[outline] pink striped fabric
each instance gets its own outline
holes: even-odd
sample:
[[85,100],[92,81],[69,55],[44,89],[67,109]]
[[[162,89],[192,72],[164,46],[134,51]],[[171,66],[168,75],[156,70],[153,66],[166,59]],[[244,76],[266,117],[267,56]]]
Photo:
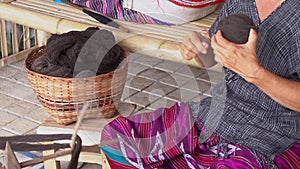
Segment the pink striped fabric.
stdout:
[[171,25],[171,24],[164,22],[158,20],[149,16],[133,10],[127,9],[124,8],[122,4],[123,0],[71,0],[71,2],[80,6],[88,8],[97,11],[106,16],[115,19],[123,20],[125,21],[138,23],[143,24],[147,23],[148,24],[154,24]]
[[222,139],[218,135],[214,134],[205,142],[198,142],[199,133],[204,130],[203,126],[199,128],[194,126],[194,122],[190,114],[187,105],[183,103],[177,103],[173,106],[165,109],[158,109],[150,113],[145,113],[133,115],[126,118],[120,117],[106,125],[101,134],[101,142],[118,139],[118,142],[107,145],[117,155],[124,160],[128,160],[126,164],[108,157],[111,168],[126,169],[130,168],[145,169],[159,168],[176,169],[187,169],[191,168],[200,169],[274,169],[275,165],[279,169],[300,169],[300,144],[296,144],[283,153],[275,157],[273,162],[268,161],[260,154],[238,144],[231,143]]
[[[146,23],[149,24],[153,24],[172,25],[172,24],[165,22],[142,13],[134,10],[124,8],[122,4],[123,0],[71,0],[71,2],[80,6],[95,10],[106,16],[116,19],[132,22],[144,24]],[[209,5],[220,3],[224,1],[225,0],[168,0],[171,2],[176,4],[176,5],[188,7],[193,8],[200,8]],[[157,0],[152,0],[155,1]]]

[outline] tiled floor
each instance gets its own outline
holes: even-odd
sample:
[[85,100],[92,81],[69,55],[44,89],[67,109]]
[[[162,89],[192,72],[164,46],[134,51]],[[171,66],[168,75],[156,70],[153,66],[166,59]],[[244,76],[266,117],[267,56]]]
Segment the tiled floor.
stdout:
[[[210,96],[209,92],[214,85],[221,79],[221,72],[210,71],[188,66],[184,64],[167,61],[156,58],[138,54],[131,54],[127,80],[122,98],[123,101],[137,104],[136,113],[148,111],[152,111],[160,107],[169,107],[176,102],[181,101],[185,102],[190,101],[199,101],[206,97]],[[0,136],[23,135],[35,133],[37,128],[48,116],[36,98],[26,76],[23,66],[23,61],[22,61],[0,68]],[[88,164],[83,168],[100,168],[100,166]]]

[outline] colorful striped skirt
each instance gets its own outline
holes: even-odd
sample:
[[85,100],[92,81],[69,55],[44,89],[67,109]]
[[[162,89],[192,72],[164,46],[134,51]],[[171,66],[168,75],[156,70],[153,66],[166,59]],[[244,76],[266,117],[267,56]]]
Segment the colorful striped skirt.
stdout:
[[190,113],[187,105],[183,103],[177,103],[173,106],[165,109],[157,109],[155,112],[132,115],[128,117],[119,117],[107,125],[101,133],[101,142],[105,142],[110,141],[110,143],[101,148],[106,155],[111,168],[126,169],[131,168],[146,169],[151,168],[184,169],[223,169],[227,168],[234,169],[269,169],[275,167],[282,169],[300,169],[300,144],[296,144],[285,152],[275,157],[272,163],[274,167],[270,167],[270,163],[263,157],[259,153],[251,151],[241,145],[230,143],[213,134],[204,142],[199,142],[199,134],[202,129],[196,128],[194,124],[194,120]]

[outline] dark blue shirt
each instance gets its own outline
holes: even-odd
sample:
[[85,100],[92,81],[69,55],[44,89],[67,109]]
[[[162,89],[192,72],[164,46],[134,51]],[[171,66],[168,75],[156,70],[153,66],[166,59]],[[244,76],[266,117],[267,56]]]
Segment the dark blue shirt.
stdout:
[[[241,76],[230,70],[223,68],[224,78],[212,91],[212,97],[202,101],[200,104],[190,103],[190,107],[195,117],[198,117],[202,123],[206,126],[207,130],[214,132],[229,141],[240,144],[253,150],[257,151],[266,156],[273,158],[278,154],[286,150],[296,142],[300,140],[300,113],[289,109],[279,104],[254,85],[244,80]],[[224,4],[219,16],[209,31],[211,37],[216,33],[216,26],[221,19],[229,14],[238,13],[244,14],[250,17],[254,22],[258,31],[257,50],[257,55],[260,65],[271,72],[281,77],[295,81],[300,82],[300,0],[287,0],[280,5],[275,11],[264,20],[260,21],[256,7],[255,0],[227,0]]]

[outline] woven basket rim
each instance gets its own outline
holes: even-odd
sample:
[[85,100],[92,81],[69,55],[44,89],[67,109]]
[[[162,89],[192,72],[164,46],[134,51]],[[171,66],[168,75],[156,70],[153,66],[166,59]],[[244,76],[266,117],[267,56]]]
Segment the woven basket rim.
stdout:
[[[38,76],[42,76],[46,78],[52,79],[63,80],[87,80],[93,78],[95,78],[107,75],[113,74],[118,69],[113,70],[113,71],[101,74],[94,76],[79,78],[73,78],[75,77],[68,78],[53,76],[51,76],[44,74],[39,73],[29,69],[28,60],[28,59],[32,57],[34,52],[45,49],[46,46],[44,45],[40,47],[36,49],[35,49],[28,54],[25,59],[24,65],[25,69],[28,73],[31,73]],[[127,52],[121,47],[120,46],[122,54],[122,59],[119,65],[120,66],[124,60],[128,58],[127,56]],[[40,57],[39,55],[38,57]]]

